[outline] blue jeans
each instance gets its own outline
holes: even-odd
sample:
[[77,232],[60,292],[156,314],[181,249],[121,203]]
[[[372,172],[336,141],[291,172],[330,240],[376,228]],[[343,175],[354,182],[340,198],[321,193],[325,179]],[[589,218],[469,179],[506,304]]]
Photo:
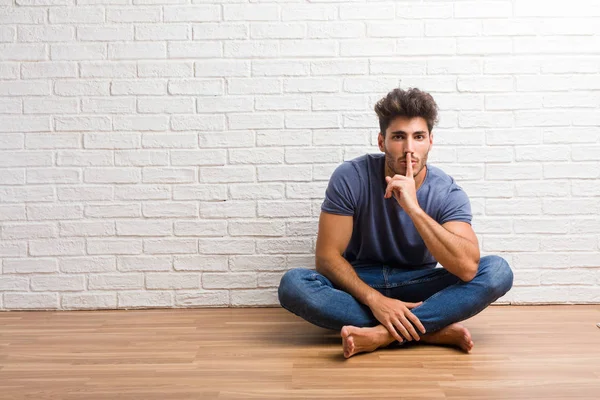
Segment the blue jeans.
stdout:
[[[412,270],[394,268],[384,265],[358,267],[354,270],[365,283],[386,296],[408,302],[424,302],[419,306],[411,310],[424,326],[427,333],[432,333],[454,323],[470,318],[483,310],[490,304],[510,290],[513,282],[513,274],[508,264],[503,258],[496,256],[481,257],[476,276],[469,282],[464,282],[443,268],[432,268]],[[313,270],[297,268],[288,271],[283,276],[278,290],[279,300],[283,307],[311,323],[324,328],[339,330],[346,325],[361,327],[372,327],[380,324],[371,311],[369,307],[361,303],[348,293],[337,288],[329,279]]]

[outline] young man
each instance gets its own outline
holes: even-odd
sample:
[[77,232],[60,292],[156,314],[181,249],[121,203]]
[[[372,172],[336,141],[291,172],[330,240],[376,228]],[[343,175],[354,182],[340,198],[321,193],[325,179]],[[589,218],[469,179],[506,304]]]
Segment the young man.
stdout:
[[[417,89],[395,89],[374,106],[381,126],[377,144],[384,154],[369,154],[343,163],[332,174],[321,210],[316,250],[316,270],[298,268],[288,271],[282,278],[279,288],[279,299],[282,306],[313,324],[341,332],[345,357],[387,346],[396,341],[403,344],[412,340],[430,343],[456,346],[468,353],[474,347],[469,331],[458,322],[474,316],[512,288],[513,274],[506,260],[496,256],[480,257],[477,238],[470,224],[472,218],[469,199],[464,191],[443,171],[426,163],[433,143],[432,129],[437,120],[437,106],[431,95]],[[435,268],[438,262],[444,268]]]

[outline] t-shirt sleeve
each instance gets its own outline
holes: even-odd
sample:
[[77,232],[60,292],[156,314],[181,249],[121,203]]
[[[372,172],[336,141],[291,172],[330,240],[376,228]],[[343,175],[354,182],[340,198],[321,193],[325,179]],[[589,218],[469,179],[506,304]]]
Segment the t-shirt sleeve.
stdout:
[[448,194],[442,201],[443,201],[438,222],[440,225],[450,221],[461,221],[471,224],[472,218],[472,213],[469,199],[466,193],[458,185],[453,184]]
[[350,162],[344,162],[334,170],[327,187],[324,200],[321,207],[321,210],[328,213],[349,216],[354,215],[358,204],[357,200],[360,188],[360,178],[356,169]]

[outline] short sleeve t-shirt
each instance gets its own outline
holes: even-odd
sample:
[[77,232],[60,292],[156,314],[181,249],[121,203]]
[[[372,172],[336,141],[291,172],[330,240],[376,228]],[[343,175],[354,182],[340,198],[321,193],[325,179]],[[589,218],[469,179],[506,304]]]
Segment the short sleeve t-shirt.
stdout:
[[[353,233],[343,256],[354,267],[379,264],[402,268],[434,268],[437,262],[429,251],[409,216],[405,212],[394,197],[385,200],[384,195],[387,184],[385,180],[385,154],[381,154],[368,154],[343,163],[337,167],[331,176],[321,208],[323,212],[353,217]],[[419,205],[428,215],[440,224],[450,221],[462,221],[470,224],[472,219],[471,207],[467,194],[455,183],[454,179],[438,168],[428,164],[426,177],[416,193]]]

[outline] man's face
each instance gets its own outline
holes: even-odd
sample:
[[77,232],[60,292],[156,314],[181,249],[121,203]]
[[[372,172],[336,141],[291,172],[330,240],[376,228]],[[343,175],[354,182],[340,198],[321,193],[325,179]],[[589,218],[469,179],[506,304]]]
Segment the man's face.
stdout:
[[379,149],[385,153],[386,165],[388,171],[394,174],[406,175],[406,154],[411,153],[414,175],[415,178],[423,171],[427,161],[428,154],[432,145],[433,138],[428,129],[427,124],[425,119],[421,117],[410,118],[406,117],[397,117],[391,122],[386,131],[385,139],[380,133],[378,139]]

